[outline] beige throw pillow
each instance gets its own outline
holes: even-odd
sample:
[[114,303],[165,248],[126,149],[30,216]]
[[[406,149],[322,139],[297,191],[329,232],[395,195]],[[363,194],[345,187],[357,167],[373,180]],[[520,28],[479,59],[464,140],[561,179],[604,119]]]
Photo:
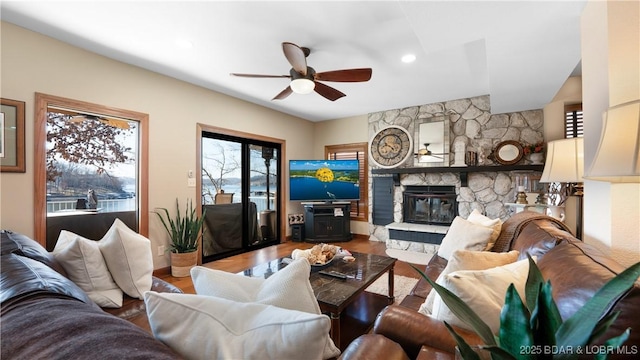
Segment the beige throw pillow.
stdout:
[[[471,308],[491,329],[494,334],[498,332],[500,325],[500,315],[505,299],[507,288],[513,283],[520,296],[523,297],[529,266],[528,258],[514,263],[485,270],[475,271],[460,270],[444,276],[442,285],[455,294]],[[470,326],[458,319],[444,303],[440,297],[434,300],[432,317],[466,329],[473,330]]]
[[438,251],[438,255],[443,258],[449,260],[454,250],[468,250],[481,251],[485,249],[490,241],[491,237],[493,233],[493,229],[480,225],[475,224],[457,215],[451,224],[447,233],[443,239]]
[[[447,264],[436,280],[436,283],[442,285],[444,276],[456,271],[463,270],[483,270],[516,262],[520,253],[516,250],[503,253],[499,253],[487,251],[456,250],[454,251]],[[436,291],[432,289],[423,303],[418,311],[428,316],[432,313],[433,305],[435,298],[439,296]]]
[[70,280],[87,293],[88,297],[101,307],[114,308],[122,307],[123,293],[114,281],[107,267],[99,248],[98,242],[80,236],[62,229],[53,252],[54,258],[59,262],[66,272]]
[[475,224],[487,227],[493,230],[491,237],[487,246],[484,250],[490,250],[494,245],[496,241],[500,234],[503,222],[500,218],[492,219],[483,215],[475,208],[468,217],[467,220]]
[[116,284],[128,295],[135,298],[143,299],[143,294],[151,289],[152,283],[153,264],[150,241],[145,237],[128,228],[129,227],[117,218],[111,227],[105,235],[99,242],[99,247],[109,270]]
[[330,321],[327,316],[286,309],[264,304],[237,302],[217,297],[186,294],[160,293],[150,291],[145,294],[145,303],[151,329],[156,338],[166,344],[186,359],[321,359],[327,340],[326,334],[330,331]]
[[[250,278],[243,275],[235,274],[203,267],[194,267],[191,271],[192,280],[197,294],[218,297],[241,302],[248,302],[275,306],[286,309],[300,311],[320,315],[321,312],[309,280],[311,266],[305,257],[292,262],[266,279],[258,278]],[[327,346],[324,351],[324,359],[336,357],[340,354],[340,350],[336,347],[327,332],[325,336]]]

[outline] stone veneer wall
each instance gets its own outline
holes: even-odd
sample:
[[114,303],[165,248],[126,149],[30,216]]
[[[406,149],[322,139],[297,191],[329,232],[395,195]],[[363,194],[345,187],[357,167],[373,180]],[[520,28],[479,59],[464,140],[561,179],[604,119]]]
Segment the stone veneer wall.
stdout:
[[[531,110],[501,114],[491,114],[489,95],[372,113],[368,115],[369,131],[369,138],[373,137],[378,130],[393,125],[404,127],[413,135],[416,120],[437,116],[450,115],[450,159],[453,160],[453,144],[457,141],[463,141],[467,146],[467,150],[474,150],[483,155],[484,161],[481,165],[491,165],[495,163],[487,157],[499,142],[510,140],[514,140],[524,144],[533,144],[543,141],[543,110]],[[394,198],[394,222],[402,222],[402,193],[406,185],[455,185],[459,205],[458,209],[459,215],[466,218],[475,208],[489,217],[506,219],[509,215],[504,204],[515,200],[515,186],[513,172],[488,172],[468,173],[468,187],[461,187],[459,175],[455,173],[428,173],[402,174],[400,180],[401,186],[395,187]],[[388,230],[383,226],[373,225],[370,218],[370,236],[371,240],[388,241]],[[369,173],[369,204],[373,204],[372,197],[372,183],[374,175]],[[398,167],[415,167],[413,157]],[[396,248],[406,248],[406,246],[390,246]],[[423,252],[433,252],[433,249],[427,249]],[[370,166],[369,172],[376,166]]]

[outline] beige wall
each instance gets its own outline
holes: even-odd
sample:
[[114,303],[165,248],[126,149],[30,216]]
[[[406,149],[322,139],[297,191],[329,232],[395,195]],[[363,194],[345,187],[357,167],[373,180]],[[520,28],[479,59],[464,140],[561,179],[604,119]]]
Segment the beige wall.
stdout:
[[[636,1],[601,1],[591,0],[586,6],[581,18],[582,50],[583,105],[585,132],[585,169],[587,173],[595,155],[602,127],[602,114],[609,107],[634,99],[640,99],[640,35],[638,31],[640,27],[640,3]],[[585,241],[595,245],[608,252],[622,264],[627,265],[640,261],[640,184],[615,184],[593,181],[585,181]]]
[[[0,227],[33,236],[34,232],[33,204],[34,110],[34,93],[38,92],[150,114],[149,174],[149,208],[170,207],[176,199],[195,199],[196,189],[187,187],[187,172],[196,167],[196,123],[202,123],[286,140],[287,155],[297,158],[314,156],[314,123],[227,96],[94,54],[2,21],[1,26],[1,97],[26,102],[26,173],[0,173]],[[150,217],[149,234],[153,249],[169,242],[156,218]],[[168,256],[157,257],[154,250],[154,268],[169,266]],[[291,213],[292,204],[288,204],[286,213]]]
[[577,76],[568,78],[561,88],[549,104],[546,105],[543,110],[545,122],[544,125],[544,138],[546,142],[565,138],[564,137],[564,126],[565,116],[564,107],[565,105],[576,104],[582,102],[582,81],[581,77]]
[[[325,145],[349,144],[351,143],[368,142],[368,126],[367,115],[362,115],[351,117],[315,123],[314,136],[315,140],[314,153],[315,158],[323,158]],[[368,222],[355,221],[351,221],[351,232],[357,234],[368,235],[369,231]]]

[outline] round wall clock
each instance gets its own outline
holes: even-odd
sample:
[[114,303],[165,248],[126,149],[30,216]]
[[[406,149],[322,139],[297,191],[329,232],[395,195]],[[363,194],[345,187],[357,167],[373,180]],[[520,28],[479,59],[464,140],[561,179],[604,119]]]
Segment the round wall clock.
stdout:
[[370,156],[372,161],[378,166],[382,168],[391,168],[396,167],[406,161],[411,154],[412,146],[412,138],[406,129],[398,126],[390,126],[379,130],[370,141]]

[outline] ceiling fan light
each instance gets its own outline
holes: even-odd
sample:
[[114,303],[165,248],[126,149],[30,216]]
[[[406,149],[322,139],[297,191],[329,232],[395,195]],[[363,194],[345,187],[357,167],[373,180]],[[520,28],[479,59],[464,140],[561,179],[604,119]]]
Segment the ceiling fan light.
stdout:
[[298,94],[307,94],[311,93],[314,89],[315,87],[315,83],[311,80],[304,78],[300,78],[298,79],[294,79],[290,84],[292,91]]
[[416,60],[416,56],[413,54],[407,54],[403,56],[402,55],[401,61],[404,63],[411,63],[415,61]]

